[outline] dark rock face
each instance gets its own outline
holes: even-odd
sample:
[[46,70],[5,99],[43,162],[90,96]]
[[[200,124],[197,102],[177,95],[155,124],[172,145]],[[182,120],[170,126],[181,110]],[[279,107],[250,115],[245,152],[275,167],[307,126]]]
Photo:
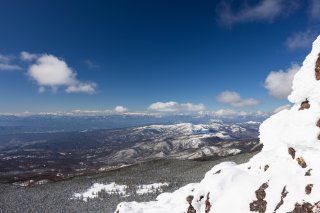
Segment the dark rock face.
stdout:
[[275,209],[275,212],[278,208],[279,210],[279,208],[283,203],[284,201],[283,200],[286,196],[288,193],[286,190],[286,186],[285,186],[282,191],[281,195],[281,199],[279,203],[277,205]]
[[286,191],[286,187],[285,185],[281,193],[281,199],[279,203],[277,205],[274,211],[275,212],[279,209],[284,202],[284,200],[283,199],[287,196],[288,192]]
[[293,211],[287,213],[319,213],[320,211],[320,201],[319,201],[317,202],[313,205],[311,203],[307,202],[301,204],[297,203],[296,202],[295,207]]
[[311,170],[313,169],[309,169],[305,174],[305,176],[311,176]]
[[267,196],[266,195],[265,189],[268,188],[268,183],[263,183],[259,188],[259,189],[255,191],[256,197],[258,199],[250,203],[249,208],[250,206],[250,211],[253,211],[261,213],[265,213],[267,205],[267,202],[263,199]]
[[209,213],[211,208],[211,202],[210,204],[209,199],[210,191],[207,195],[207,197],[205,203],[205,213]]
[[306,99],[307,100],[302,102],[300,107],[299,110],[309,109],[310,107],[309,101]]
[[265,165],[264,170],[265,171],[267,171],[269,167],[269,165]]
[[305,188],[305,192],[307,195],[311,194],[312,190],[313,184],[308,184]]
[[319,201],[316,203],[315,204],[313,208],[314,213],[320,213],[320,201]]
[[192,205],[190,205],[187,211],[187,213],[196,213],[196,211]]
[[289,149],[288,147],[288,152],[291,156],[293,160],[295,157],[295,152],[296,154],[295,148],[294,150],[291,146]]
[[297,160],[298,164],[303,168],[306,168],[307,166],[307,165],[303,157],[298,157]]
[[300,204],[296,203],[295,208],[292,212],[288,212],[291,213],[313,213],[313,209],[312,211],[313,205],[307,202],[307,203]]
[[191,195],[189,195],[186,199],[189,204],[191,205],[191,203],[194,197]]
[[220,170],[219,170],[214,173],[214,174],[218,174],[222,171]]
[[192,205],[193,204],[191,204],[194,197],[191,195],[189,195],[186,199],[189,204],[189,206],[187,212],[188,213],[196,213],[196,211]]
[[318,55],[318,58],[316,62],[315,69],[315,74],[316,80],[320,80],[320,52]]
[[264,200],[255,200],[257,201],[252,201],[254,202],[250,203],[250,211],[253,211],[261,213],[265,213],[267,204],[268,203]]

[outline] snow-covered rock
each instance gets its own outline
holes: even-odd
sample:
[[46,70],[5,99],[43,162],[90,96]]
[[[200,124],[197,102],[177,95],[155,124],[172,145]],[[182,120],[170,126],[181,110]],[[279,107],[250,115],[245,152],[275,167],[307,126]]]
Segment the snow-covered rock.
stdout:
[[245,164],[237,165],[231,162],[224,162],[212,168],[200,183],[191,183],[171,193],[160,194],[155,201],[141,203],[133,202],[123,202],[118,205],[116,213],[165,213],[169,212],[186,213],[248,213],[252,212],[267,213],[320,213],[320,141],[318,137],[320,133],[320,81],[319,82],[320,62],[317,57],[320,52],[320,35],[313,44],[312,51],[306,58],[301,69],[296,75],[293,82],[293,90],[288,99],[294,104],[290,109],[283,110],[267,119],[260,127],[260,140],[264,146],[262,151]]

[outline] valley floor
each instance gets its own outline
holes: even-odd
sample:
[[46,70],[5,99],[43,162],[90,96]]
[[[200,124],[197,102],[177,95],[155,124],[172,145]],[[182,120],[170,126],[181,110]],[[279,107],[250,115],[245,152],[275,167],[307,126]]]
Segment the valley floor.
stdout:
[[80,177],[65,181],[29,187],[24,187],[5,184],[0,184],[0,212],[10,213],[13,212],[96,212],[105,212],[109,213],[114,212],[117,204],[122,201],[147,201],[155,199],[159,193],[143,194],[144,195],[135,194],[125,197],[117,195],[109,195],[105,194],[102,198],[98,198],[90,199],[86,202],[81,200],[73,199],[74,193],[85,191],[95,183],[109,183],[114,182],[125,185],[130,186],[155,183],[160,182],[165,182],[169,183],[169,187],[165,187],[165,191],[173,191],[184,185],[193,182],[198,182],[203,178],[205,173],[213,166],[223,161],[233,161],[239,163],[247,162],[255,153],[247,153],[221,159],[207,159],[203,161],[181,160],[163,160],[147,162],[133,166],[127,167],[93,176],[88,176]]
[[219,159],[209,158],[202,161],[184,160],[162,160],[147,162],[132,166],[123,168],[93,176],[78,177],[70,180],[47,184],[29,187],[24,187],[5,184],[0,184],[0,212],[6,213],[17,212],[75,212],[79,213],[86,212],[105,212],[110,213],[114,212],[117,204],[122,201],[145,201],[154,200],[159,193],[152,193],[140,195],[138,194],[131,194],[130,196],[124,197],[117,195],[108,195],[106,194],[102,197],[90,199],[86,202],[78,199],[72,199],[75,193],[84,192],[95,183],[109,183],[114,182],[125,185],[129,187],[142,184],[163,183],[169,183],[169,186],[165,188],[165,191],[171,192],[191,182],[199,182],[204,176],[206,172],[210,170],[213,166],[223,161],[233,161],[237,163],[243,163],[249,160],[256,152],[254,153],[248,153]]

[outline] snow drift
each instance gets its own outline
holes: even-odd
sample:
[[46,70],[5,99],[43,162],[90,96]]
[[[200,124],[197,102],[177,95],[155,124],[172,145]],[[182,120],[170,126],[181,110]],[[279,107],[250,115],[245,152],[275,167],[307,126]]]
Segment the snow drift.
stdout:
[[231,162],[224,162],[212,168],[200,183],[191,183],[171,193],[164,193],[159,195],[156,201],[142,203],[132,202],[123,202],[118,205],[116,213],[167,213],[171,212],[184,213],[248,213],[252,212],[267,213],[320,213],[320,119],[320,59],[318,59],[320,51],[320,35],[313,44],[312,51],[306,58],[301,68],[294,78],[293,83],[293,90],[288,100],[294,104],[290,109],[284,110],[272,116],[260,125],[260,140],[264,146],[262,151],[251,159],[248,163],[237,165]]

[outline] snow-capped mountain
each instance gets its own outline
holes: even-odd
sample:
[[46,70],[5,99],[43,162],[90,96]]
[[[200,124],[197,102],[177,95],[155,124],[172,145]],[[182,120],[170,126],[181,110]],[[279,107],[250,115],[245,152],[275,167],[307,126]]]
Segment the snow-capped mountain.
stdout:
[[131,139],[143,135],[144,139],[135,144],[129,145],[127,147],[112,153],[109,157],[109,162],[120,162],[124,163],[129,162],[136,162],[154,159],[168,158],[181,159],[194,159],[207,156],[226,156],[248,151],[257,145],[257,130],[259,123],[250,124],[252,123],[226,124],[218,120],[214,120],[207,124],[200,124],[182,123],[170,125],[153,125],[134,128],[125,136]]
[[207,157],[222,157],[260,150],[261,147],[257,147],[258,141],[258,128],[261,123],[225,123],[219,120],[212,120],[205,124],[180,123],[167,125],[152,125],[137,127],[114,129],[105,129],[70,132],[30,133],[0,135],[0,182],[5,182],[16,183],[20,185],[27,185],[45,182],[56,181],[76,176],[101,172],[118,168],[124,165],[131,165],[151,160],[168,159],[195,159]]
[[267,213],[320,213],[320,143],[319,139],[320,125],[320,35],[313,44],[312,51],[306,58],[301,68],[294,78],[292,92],[288,100],[294,104],[290,109],[283,110],[267,119],[260,127],[260,141],[264,146],[262,151],[251,159],[248,163],[237,165],[231,162],[224,162],[212,168],[200,183],[191,183],[171,193],[164,193],[158,196],[156,201],[142,203],[132,202],[127,203],[123,202],[118,205],[116,212],[121,213],[129,212],[134,213],[165,213],[169,212],[186,213],[248,213],[252,212]]

